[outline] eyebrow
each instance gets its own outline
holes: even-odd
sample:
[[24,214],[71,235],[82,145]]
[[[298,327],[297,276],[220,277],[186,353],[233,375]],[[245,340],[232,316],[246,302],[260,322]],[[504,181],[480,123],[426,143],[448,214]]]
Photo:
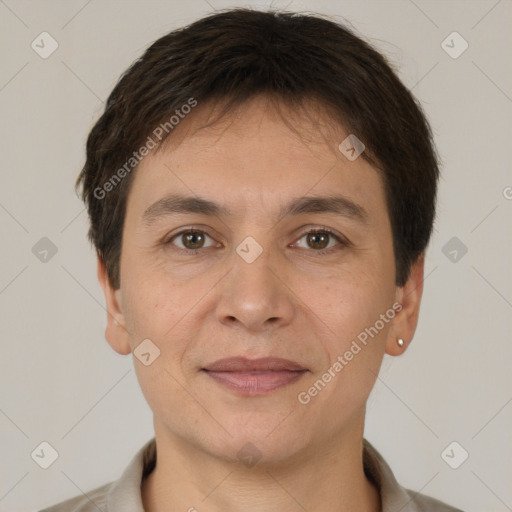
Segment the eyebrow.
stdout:
[[[369,216],[363,207],[343,196],[329,195],[327,196],[306,196],[293,199],[279,210],[279,218],[310,213],[331,213],[366,223]],[[213,201],[204,198],[171,194],[158,200],[147,208],[142,215],[142,220],[145,225],[149,226],[160,218],[180,213],[201,214],[211,216],[222,216],[229,217],[232,213],[230,209]]]

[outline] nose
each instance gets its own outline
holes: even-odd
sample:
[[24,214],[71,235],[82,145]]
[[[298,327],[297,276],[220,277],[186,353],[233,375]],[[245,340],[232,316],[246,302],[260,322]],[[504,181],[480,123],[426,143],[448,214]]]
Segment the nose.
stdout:
[[283,269],[279,267],[278,259],[273,257],[269,249],[264,249],[258,258],[249,263],[237,254],[234,255],[234,263],[231,271],[227,275],[220,292],[216,310],[217,317],[220,322],[228,326],[248,331],[254,334],[263,333],[286,326],[291,322],[295,310],[292,290],[286,285],[286,277]]

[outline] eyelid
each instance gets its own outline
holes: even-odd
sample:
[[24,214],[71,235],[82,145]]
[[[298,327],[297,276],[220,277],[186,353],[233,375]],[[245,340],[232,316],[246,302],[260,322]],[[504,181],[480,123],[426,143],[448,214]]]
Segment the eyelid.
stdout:
[[349,243],[348,239],[345,236],[331,228],[326,226],[320,225],[315,225],[304,228],[304,231],[301,230],[301,237],[309,233],[314,232],[326,232],[341,240],[342,241],[346,241],[344,242]]
[[[161,244],[166,245],[171,244],[173,240],[184,234],[192,232],[198,232],[207,236],[213,240],[215,240],[213,236],[209,234],[207,230],[203,227],[195,226],[188,226],[183,228],[178,232],[171,235],[166,235],[163,239]],[[203,249],[184,249],[180,247],[177,247],[178,250],[185,251],[189,253],[193,253]]]
[[[326,226],[313,226],[315,227],[310,227],[300,233],[302,234],[297,238],[297,240],[293,245],[297,243],[301,239],[305,236],[311,233],[326,233],[330,236],[338,241],[339,245],[345,247],[349,247],[353,244],[343,235]],[[317,250],[311,249],[309,250],[317,254],[322,254],[331,252],[336,249],[336,247],[332,247],[328,249],[321,249]]]

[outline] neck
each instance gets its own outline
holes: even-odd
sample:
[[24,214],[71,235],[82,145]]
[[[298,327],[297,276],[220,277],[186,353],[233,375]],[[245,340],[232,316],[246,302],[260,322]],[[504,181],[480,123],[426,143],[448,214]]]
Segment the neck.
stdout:
[[379,492],[365,475],[362,460],[363,425],[344,434],[342,438],[294,457],[285,462],[247,467],[222,460],[175,436],[155,421],[155,433],[157,448],[157,462],[153,471],[142,483],[141,490],[145,512],[183,511],[194,512],[252,512],[264,510],[268,512],[320,512],[379,512],[381,508]]

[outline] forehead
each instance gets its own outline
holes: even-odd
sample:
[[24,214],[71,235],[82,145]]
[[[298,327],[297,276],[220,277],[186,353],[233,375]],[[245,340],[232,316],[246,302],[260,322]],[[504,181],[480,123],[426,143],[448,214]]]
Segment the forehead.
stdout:
[[284,204],[290,199],[313,195],[341,195],[357,203],[366,203],[369,209],[381,214],[385,206],[383,187],[379,174],[362,156],[351,162],[337,147],[350,133],[340,124],[336,124],[319,109],[309,108],[299,111],[282,104],[278,111],[264,98],[256,98],[212,124],[208,124],[215,115],[214,109],[197,107],[193,114],[184,118],[159,150],[150,154],[143,159],[136,171],[128,202],[140,213],[153,203],[170,194],[213,198],[234,216],[260,210],[271,212],[283,211]]
[[195,147],[199,149],[221,140],[224,145],[243,141],[246,151],[252,140],[254,145],[263,143],[268,146],[273,140],[277,144],[287,144],[283,148],[283,157],[287,156],[284,151],[303,150],[326,152],[327,148],[334,157],[337,147],[332,146],[334,141],[343,139],[349,134],[343,124],[336,120],[326,106],[312,99],[303,101],[299,107],[288,102],[260,94],[243,103],[224,112],[227,107],[227,100],[215,102],[210,101],[198,106],[178,124],[158,151],[177,151],[180,146],[185,145],[190,153]]

